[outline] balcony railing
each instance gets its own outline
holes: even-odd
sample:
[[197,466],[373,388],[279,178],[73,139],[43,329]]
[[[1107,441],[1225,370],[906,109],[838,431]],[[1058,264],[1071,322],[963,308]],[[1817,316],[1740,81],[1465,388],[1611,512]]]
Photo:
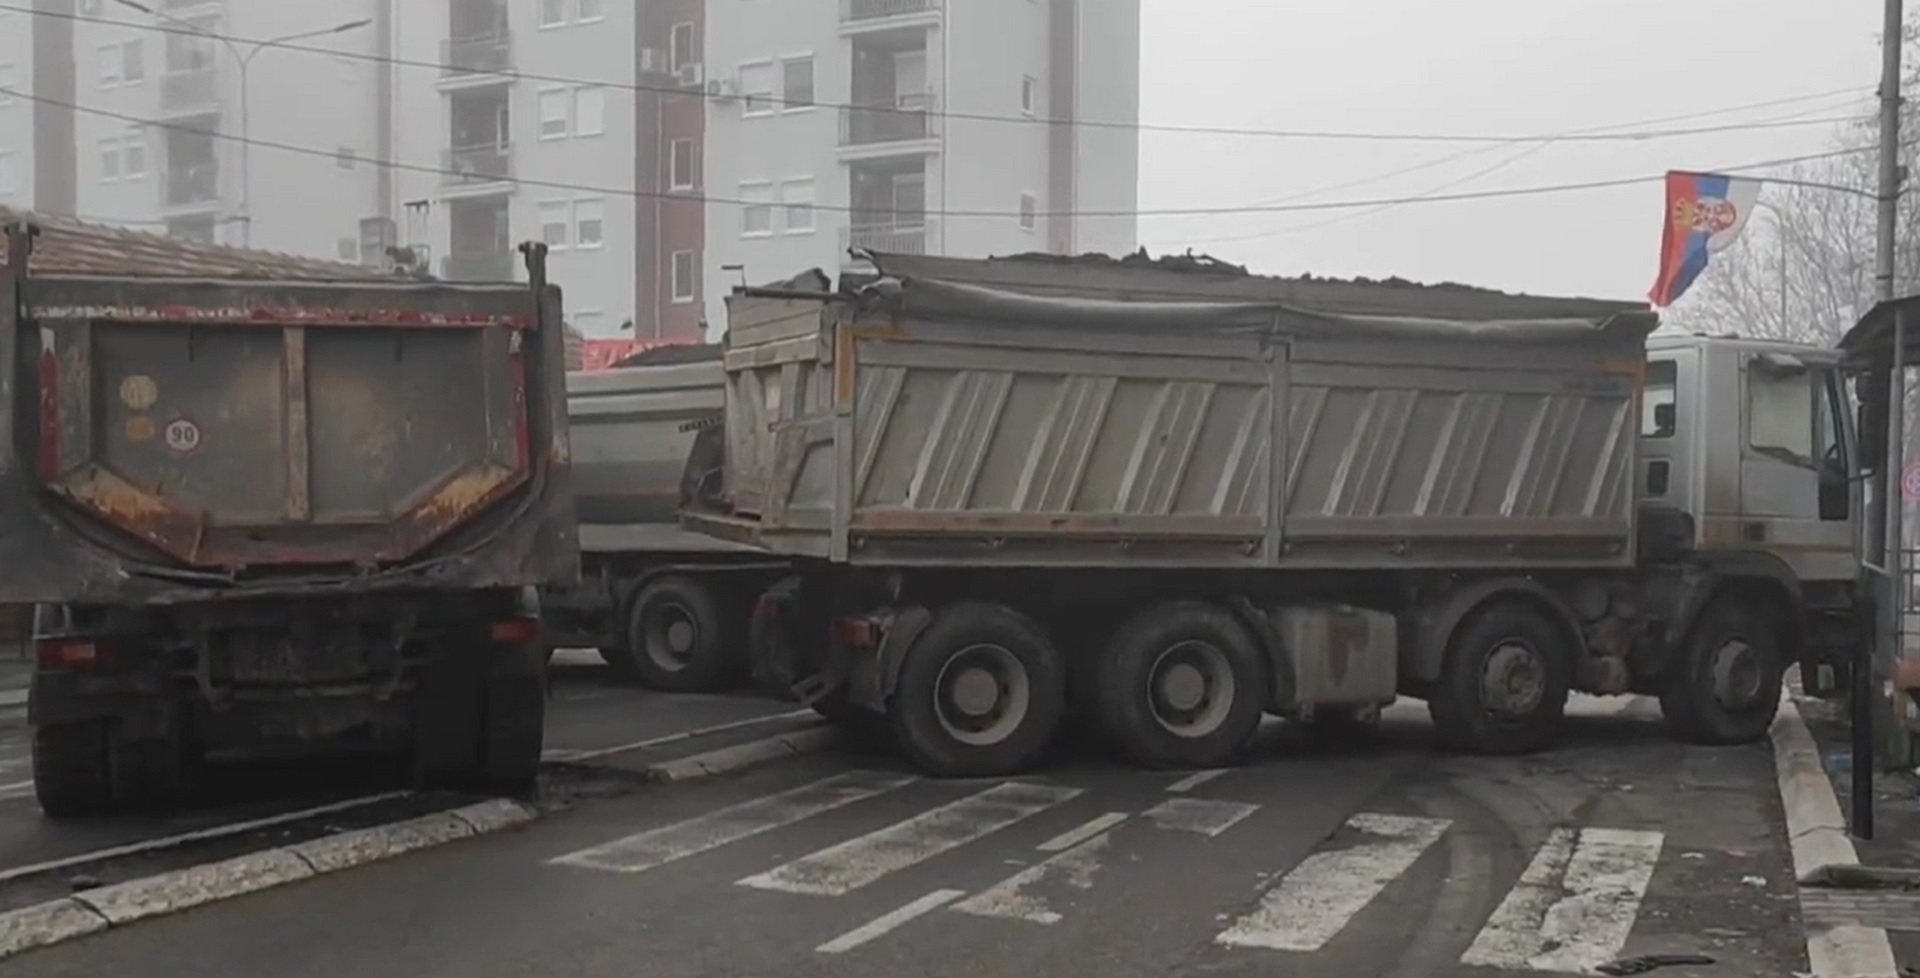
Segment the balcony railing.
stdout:
[[937,134],[936,101],[932,93],[901,94],[890,102],[868,102],[840,107],[840,146],[848,147],[927,139]]
[[939,10],[939,0],[841,0],[841,22],[855,22],[930,12]]
[[212,66],[202,68],[167,71],[160,76],[160,108],[170,113],[194,112],[217,108],[219,96],[219,72]]
[[841,228],[841,250],[858,249],[887,253],[920,255],[928,253],[929,245],[935,230],[935,221],[903,215],[888,223],[857,224]]
[[511,143],[491,143],[477,146],[449,148],[441,152],[442,186],[457,186],[505,182],[514,179],[513,155]]
[[163,175],[161,182],[161,206],[173,210],[198,208],[218,204],[220,197],[218,165],[211,163],[202,163],[168,169]]
[[511,255],[506,253],[486,254],[457,254],[443,257],[441,278],[448,281],[512,281],[515,277],[515,266]]
[[510,35],[503,32],[487,35],[454,38],[441,41],[442,78],[456,79],[475,74],[499,74],[502,80],[506,80],[504,73],[512,67],[513,59]]

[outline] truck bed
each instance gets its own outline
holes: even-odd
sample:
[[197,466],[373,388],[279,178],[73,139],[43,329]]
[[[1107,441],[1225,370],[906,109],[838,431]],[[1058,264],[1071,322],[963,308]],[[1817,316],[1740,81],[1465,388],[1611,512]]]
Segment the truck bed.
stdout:
[[296,586],[516,587],[573,578],[577,568],[566,432],[559,395],[563,376],[559,293],[517,285],[27,274],[13,263],[0,294],[0,368],[25,382],[6,403],[15,442],[0,464],[0,554],[11,570],[0,582],[0,601],[169,601]]
[[1589,317],[1466,320],[1334,313],[1271,302],[1101,301],[913,277],[885,279],[854,296],[745,292],[729,300],[726,491],[684,518],[703,531],[781,553],[876,565],[928,564],[1331,568],[1621,566],[1634,560],[1634,450],[1645,337],[1658,323],[1652,312],[1609,312]]

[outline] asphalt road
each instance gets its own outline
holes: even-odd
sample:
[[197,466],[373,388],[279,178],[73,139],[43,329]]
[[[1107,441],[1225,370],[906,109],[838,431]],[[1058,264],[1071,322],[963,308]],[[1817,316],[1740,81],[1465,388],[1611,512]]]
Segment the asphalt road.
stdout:
[[530,826],[58,946],[0,966],[33,978],[181,978],[265,973],[294,978],[457,976],[464,978],[753,978],[759,976],[1026,978],[1033,976],[1514,976],[1587,969],[1619,958],[1654,953],[1707,953],[1714,965],[1661,968],[1660,976],[1748,977],[1805,971],[1768,748],[1704,749],[1675,746],[1637,704],[1621,715],[1581,719],[1567,744],[1549,755],[1507,760],[1440,757],[1427,751],[1423,710],[1400,711],[1371,744],[1317,744],[1281,727],[1253,764],[1226,773],[1145,773],[1090,760],[1065,760],[1030,778],[969,782],[915,780],[881,756],[817,755],[713,781],[657,786],[586,804]]
[[[405,787],[403,771],[391,765],[370,765],[359,759],[283,761],[215,768],[206,799],[190,809],[159,816],[119,817],[57,823],[42,818],[32,791],[29,732],[21,709],[0,711],[0,885],[30,868],[115,849],[334,809],[369,798],[398,812],[408,806],[384,801]],[[793,705],[743,697],[667,696],[616,683],[591,653],[564,653],[556,659],[547,733],[547,756],[558,762],[577,758],[617,766],[633,766],[718,740],[749,738],[775,732],[760,721],[793,712]],[[711,731],[706,738],[674,739],[681,733]]]

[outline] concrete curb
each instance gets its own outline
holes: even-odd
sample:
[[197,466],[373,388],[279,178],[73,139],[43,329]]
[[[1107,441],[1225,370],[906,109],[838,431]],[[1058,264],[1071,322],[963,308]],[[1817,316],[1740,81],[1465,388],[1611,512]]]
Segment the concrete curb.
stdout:
[[533,809],[507,799],[495,799],[387,825],[352,831],[124,882],[0,914],[0,959],[143,920],[391,858],[401,854],[526,824],[537,817]]
[[820,751],[840,743],[840,731],[829,725],[816,726],[700,753],[648,766],[642,770],[649,779],[662,782],[683,782],[738,771],[755,765]]
[[[1783,688],[1781,706],[1770,732],[1774,752],[1779,792],[1783,806],[1796,884],[1818,884],[1847,867],[1860,865],[1834,790],[1821,761],[1814,738],[1799,713],[1790,688]],[[1813,978],[1901,978],[1887,934],[1883,929],[1859,926],[1807,927],[1807,952]]]

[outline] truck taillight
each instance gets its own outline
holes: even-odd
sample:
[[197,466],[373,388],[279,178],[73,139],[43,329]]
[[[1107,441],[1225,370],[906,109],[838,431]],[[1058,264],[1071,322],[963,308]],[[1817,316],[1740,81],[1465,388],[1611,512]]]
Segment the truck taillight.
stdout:
[[500,644],[523,644],[535,641],[539,636],[539,625],[537,619],[517,618],[493,622],[490,627],[490,637],[493,642]]
[[35,641],[36,662],[40,668],[55,670],[86,669],[104,664],[104,652],[94,640],[81,638],[42,638]]
[[877,647],[881,638],[879,626],[868,618],[846,617],[835,619],[833,626],[833,636],[835,641],[844,647],[854,649],[871,649]]

